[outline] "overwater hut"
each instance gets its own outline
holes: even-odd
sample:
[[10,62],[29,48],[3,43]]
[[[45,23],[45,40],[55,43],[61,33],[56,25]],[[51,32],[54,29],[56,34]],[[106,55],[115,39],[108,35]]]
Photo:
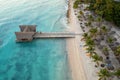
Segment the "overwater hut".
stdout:
[[32,41],[33,40],[33,36],[36,32],[36,25],[20,25],[19,27],[21,31],[22,32],[15,32],[16,37],[16,41],[19,42],[28,41]]

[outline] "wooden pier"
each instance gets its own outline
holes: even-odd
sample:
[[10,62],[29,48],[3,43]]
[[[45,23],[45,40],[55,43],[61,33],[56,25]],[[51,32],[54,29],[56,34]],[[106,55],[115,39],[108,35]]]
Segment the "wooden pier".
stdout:
[[36,32],[36,25],[21,25],[19,26],[21,31],[22,32],[15,32],[16,36],[16,42],[23,42],[32,41],[34,39],[50,38],[75,38],[76,35],[81,35],[81,33],[67,32]]
[[46,32],[42,33],[44,32],[40,33],[42,32],[36,32],[33,37],[34,39],[47,38],[74,38],[75,37],[75,33],[67,32],[51,32],[47,33],[49,32],[45,33]]

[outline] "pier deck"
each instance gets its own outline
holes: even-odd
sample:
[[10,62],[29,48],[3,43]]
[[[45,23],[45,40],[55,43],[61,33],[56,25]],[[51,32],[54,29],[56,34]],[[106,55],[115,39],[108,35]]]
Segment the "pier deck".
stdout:
[[33,39],[37,39],[48,38],[46,39],[51,38],[75,38],[76,35],[81,35],[82,33],[67,32],[36,32],[36,25],[20,25],[19,28],[20,28],[20,32],[15,32],[16,38],[16,42],[23,42],[32,41]]
[[33,37],[34,39],[45,38],[74,38],[75,37],[75,33],[65,32],[55,32],[43,33],[36,32],[34,36]]
[[[16,42],[25,42],[32,41],[34,39],[44,39],[57,38],[75,38],[75,36],[80,35],[82,35],[82,33],[78,33],[68,32],[41,32],[43,33],[39,32],[33,32],[35,33],[31,36],[32,38],[28,40],[29,39],[25,39],[27,38],[20,40],[22,39],[17,39]],[[21,34],[24,35],[24,34],[25,33]]]

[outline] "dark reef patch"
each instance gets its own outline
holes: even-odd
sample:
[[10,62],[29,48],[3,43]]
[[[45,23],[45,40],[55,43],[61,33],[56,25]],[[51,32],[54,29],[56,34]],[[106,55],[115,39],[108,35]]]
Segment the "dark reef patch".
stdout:
[[24,64],[17,62],[15,65],[15,67],[16,71],[21,72],[24,70]]

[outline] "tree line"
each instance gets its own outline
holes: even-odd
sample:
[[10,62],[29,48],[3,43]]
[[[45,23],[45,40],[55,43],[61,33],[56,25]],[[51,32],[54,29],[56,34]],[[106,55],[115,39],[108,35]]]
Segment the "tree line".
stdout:
[[90,10],[94,11],[95,13],[99,15],[103,18],[108,21],[110,21],[114,23],[118,26],[120,27],[120,2],[117,2],[113,0],[90,0]]
[[85,2],[90,4],[90,5],[89,9],[97,14],[106,20],[112,22],[116,25],[120,27],[120,2],[112,0],[76,0],[74,4],[74,8],[78,8],[78,4],[82,2]]

